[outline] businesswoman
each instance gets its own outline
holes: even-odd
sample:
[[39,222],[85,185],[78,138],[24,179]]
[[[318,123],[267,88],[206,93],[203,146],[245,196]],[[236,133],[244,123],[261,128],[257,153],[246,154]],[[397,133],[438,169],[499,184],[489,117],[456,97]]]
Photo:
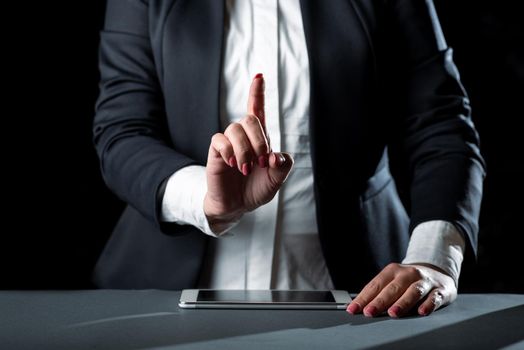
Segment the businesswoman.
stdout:
[[[478,147],[478,137],[470,118],[469,103],[439,26],[432,0],[337,0],[329,1],[301,0],[108,0],[106,18],[100,45],[100,90],[94,122],[94,138],[104,178],[111,190],[128,204],[95,268],[94,281],[102,288],[126,288],[343,289],[361,292],[349,306],[347,312],[375,316],[384,312],[399,318],[413,310],[424,316],[456,299],[460,268],[466,249],[475,252],[484,166]],[[400,200],[389,166],[404,178],[407,191],[406,209]]]

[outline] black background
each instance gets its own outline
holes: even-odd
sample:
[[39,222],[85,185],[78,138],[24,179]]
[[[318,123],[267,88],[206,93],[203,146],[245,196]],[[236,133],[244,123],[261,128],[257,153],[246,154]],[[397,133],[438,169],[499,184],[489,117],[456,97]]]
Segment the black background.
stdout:
[[[91,140],[91,127],[98,82],[97,59],[98,34],[103,22],[104,2],[99,0],[38,5],[47,8],[33,8],[30,14],[11,27],[4,42],[7,61],[3,82],[8,89],[3,95],[2,136],[3,208],[2,231],[0,245],[0,289],[64,289],[91,288],[90,276],[93,265],[110,233],[123,204],[108,191],[102,181]],[[520,127],[524,118],[524,31],[518,1],[435,0],[448,43],[455,49],[455,59],[472,102],[474,121],[480,133],[482,152],[488,164],[488,174],[482,206],[478,262],[465,266],[460,286],[461,291],[508,292],[524,292],[522,237],[524,233],[523,187],[524,175],[523,136]],[[19,9],[20,13],[27,13],[26,9]]]

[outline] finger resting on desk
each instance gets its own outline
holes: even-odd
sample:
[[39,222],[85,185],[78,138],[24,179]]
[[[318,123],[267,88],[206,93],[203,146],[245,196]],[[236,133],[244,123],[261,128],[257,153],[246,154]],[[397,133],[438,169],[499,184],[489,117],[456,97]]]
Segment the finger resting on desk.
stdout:
[[444,290],[439,288],[435,288],[428,294],[425,300],[418,309],[418,313],[422,316],[426,316],[430,314],[449,302],[449,301]]
[[[374,299],[364,309],[364,314],[371,317],[380,315],[388,309],[402,297],[409,288],[411,284],[419,278],[417,274],[412,274],[406,269],[397,270],[397,272],[394,279],[386,285]],[[398,306],[393,308],[393,313],[401,312],[400,311]]]
[[[352,314],[362,313],[364,310],[373,299],[376,298],[385,286],[394,279],[394,271],[393,271],[387,267],[383,270],[367,284],[357,296],[350,304],[347,309],[348,312]],[[369,309],[366,311],[374,311]]]
[[431,290],[432,286],[429,280],[422,280],[414,282],[410,285],[404,293],[388,310],[389,316],[396,318],[401,317],[405,315],[419,303]]

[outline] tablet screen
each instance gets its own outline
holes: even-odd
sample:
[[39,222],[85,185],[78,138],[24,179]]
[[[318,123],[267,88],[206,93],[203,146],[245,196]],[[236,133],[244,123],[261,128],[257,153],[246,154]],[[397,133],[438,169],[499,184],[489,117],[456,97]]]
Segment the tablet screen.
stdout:
[[219,302],[230,303],[314,303],[335,303],[332,293],[329,291],[308,291],[286,290],[200,290],[197,299],[197,303],[215,303]]

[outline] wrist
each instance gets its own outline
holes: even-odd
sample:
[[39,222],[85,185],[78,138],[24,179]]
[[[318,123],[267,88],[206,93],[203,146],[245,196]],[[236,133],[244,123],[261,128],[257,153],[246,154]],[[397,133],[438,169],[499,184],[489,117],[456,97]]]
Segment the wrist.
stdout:
[[430,268],[443,274],[451,278],[454,278],[450,275],[451,274],[440,267],[430,263],[420,262],[412,262],[414,263],[406,264],[407,265],[416,265],[425,267]]
[[216,203],[206,194],[204,201],[204,213],[210,227],[212,231],[216,232],[220,232],[225,230],[229,227],[236,222],[238,222],[245,212],[245,210],[239,209],[230,210],[226,210],[221,203]]
[[420,224],[413,230],[405,257],[402,262],[404,264],[416,264],[421,265],[425,263],[439,269],[452,278],[457,286],[465,247],[465,241],[461,233],[455,227],[452,223],[440,220],[435,220],[426,222]]

